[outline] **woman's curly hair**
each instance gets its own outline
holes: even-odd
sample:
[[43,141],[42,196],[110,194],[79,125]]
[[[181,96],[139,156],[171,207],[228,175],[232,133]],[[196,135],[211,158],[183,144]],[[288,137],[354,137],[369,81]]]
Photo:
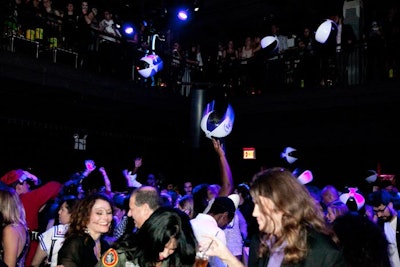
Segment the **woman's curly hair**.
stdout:
[[71,235],[76,234],[83,236],[87,234],[87,226],[90,220],[90,216],[94,205],[96,200],[100,199],[106,201],[113,207],[111,199],[106,195],[102,193],[95,193],[90,195],[78,201],[78,202],[74,207],[71,213],[70,225],[65,235],[65,239],[66,238]]

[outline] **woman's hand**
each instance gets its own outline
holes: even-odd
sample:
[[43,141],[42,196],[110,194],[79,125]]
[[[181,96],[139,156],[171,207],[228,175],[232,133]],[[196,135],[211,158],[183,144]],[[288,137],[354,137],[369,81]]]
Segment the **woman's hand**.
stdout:
[[213,236],[205,235],[204,236],[204,241],[199,244],[199,251],[204,251],[205,255],[210,256],[214,256],[218,257],[230,267],[242,267],[244,266],[229,250],[219,239]]

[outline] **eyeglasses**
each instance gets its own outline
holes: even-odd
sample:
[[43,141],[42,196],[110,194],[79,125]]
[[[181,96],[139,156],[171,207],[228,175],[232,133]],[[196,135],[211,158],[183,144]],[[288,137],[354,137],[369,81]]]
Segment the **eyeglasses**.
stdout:
[[385,208],[379,209],[373,209],[373,211],[375,214],[382,213],[386,210],[387,206],[386,204],[384,207]]

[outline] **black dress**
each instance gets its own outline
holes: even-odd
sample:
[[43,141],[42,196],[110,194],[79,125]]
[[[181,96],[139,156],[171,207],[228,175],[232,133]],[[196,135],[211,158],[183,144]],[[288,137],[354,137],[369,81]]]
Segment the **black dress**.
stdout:
[[[84,235],[72,235],[66,238],[61,248],[58,253],[58,265],[62,265],[65,267],[92,267],[97,264],[98,260],[94,252],[95,241],[91,237],[90,235],[86,234]],[[101,254],[108,250],[110,246],[106,241],[101,238],[100,240],[101,248]]]

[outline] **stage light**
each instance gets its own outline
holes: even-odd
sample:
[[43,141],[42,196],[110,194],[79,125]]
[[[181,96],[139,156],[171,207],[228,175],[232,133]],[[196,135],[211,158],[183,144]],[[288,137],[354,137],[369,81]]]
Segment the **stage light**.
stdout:
[[124,32],[129,35],[133,33],[134,31],[133,27],[128,27],[124,29]]
[[321,23],[317,30],[315,34],[315,40],[323,44],[327,41],[332,32],[336,32],[337,26],[335,22],[329,19],[327,19],[322,23]]
[[134,25],[131,23],[124,23],[122,27],[122,31],[123,35],[124,35],[129,38],[129,37],[133,37],[136,33],[136,29]]
[[200,9],[200,0],[195,0],[193,4],[194,8],[192,9],[196,12],[198,12]]
[[178,19],[182,21],[186,21],[187,20],[189,16],[188,9],[182,9],[178,11],[178,16],[177,14]]

